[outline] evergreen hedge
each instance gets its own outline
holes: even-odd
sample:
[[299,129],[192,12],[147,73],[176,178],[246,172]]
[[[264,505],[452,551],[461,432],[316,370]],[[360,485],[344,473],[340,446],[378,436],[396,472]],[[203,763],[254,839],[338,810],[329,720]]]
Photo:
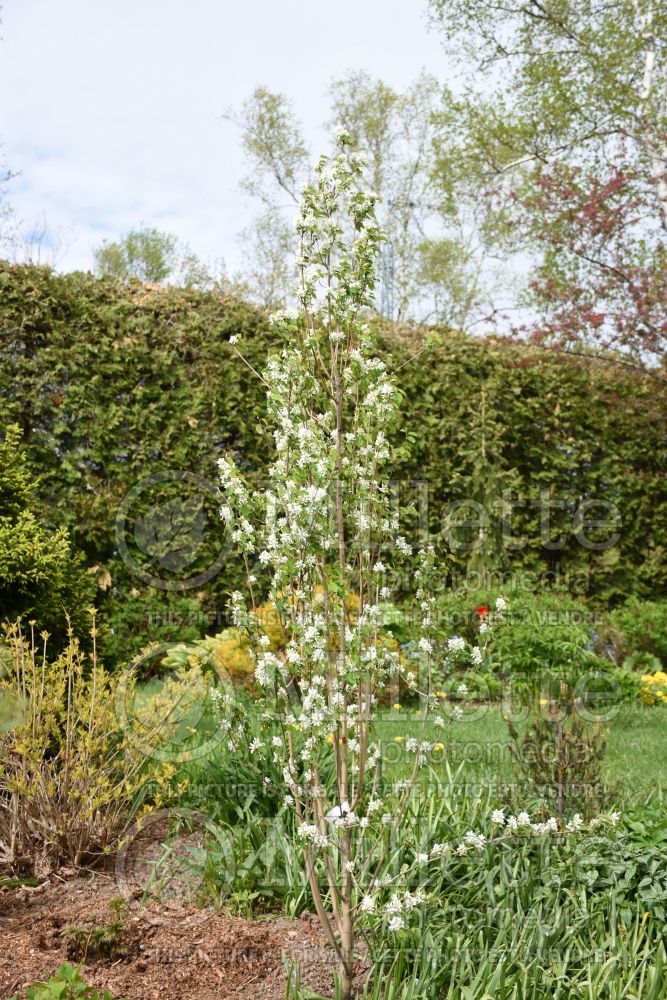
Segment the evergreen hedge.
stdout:
[[[154,288],[76,273],[60,275],[45,267],[0,264],[0,410],[3,427],[19,424],[30,469],[37,478],[42,517],[54,528],[65,526],[101,585],[99,600],[112,624],[134,636],[125,654],[153,635],[179,638],[179,615],[200,606],[203,615],[196,625],[203,633],[242,575],[234,555],[223,553],[219,572],[209,579],[204,572],[219,556],[222,528],[216,525],[216,458],[229,449],[258,482],[270,457],[271,440],[264,427],[263,384],[229,347],[229,337],[236,334],[251,365],[260,372],[273,343],[266,315],[247,304],[194,290]],[[453,578],[472,568],[527,574],[537,588],[559,581],[599,603],[616,603],[630,595],[646,598],[664,592],[667,581],[667,393],[662,383],[621,366],[571,358],[513,344],[439,332],[426,352],[410,360],[422,347],[422,332],[382,327],[381,343],[400,372],[405,418],[396,435],[402,498],[419,504],[428,490],[428,519],[432,533],[470,543],[479,534],[478,525],[448,531],[452,505],[471,497],[495,512],[480,550],[457,549],[446,558]],[[211,483],[199,505],[175,528],[194,531],[193,559],[183,556],[194,587],[184,592],[166,590],[127,567],[114,530],[118,511],[147,476],[174,471]],[[604,512],[591,501],[612,503],[620,516],[617,542],[605,546],[609,529],[583,526],[587,536],[602,543],[589,548],[576,538],[577,518],[601,519]],[[552,497],[552,535],[563,534],[561,548],[544,546],[536,503],[541,493]],[[512,550],[501,542],[502,495],[513,498]],[[156,614],[154,623],[127,624],[128,600]],[[160,547],[161,524],[147,518],[138,541]],[[415,537],[415,518],[405,529]],[[156,497],[148,491],[147,512]],[[114,651],[124,647],[116,633]]]

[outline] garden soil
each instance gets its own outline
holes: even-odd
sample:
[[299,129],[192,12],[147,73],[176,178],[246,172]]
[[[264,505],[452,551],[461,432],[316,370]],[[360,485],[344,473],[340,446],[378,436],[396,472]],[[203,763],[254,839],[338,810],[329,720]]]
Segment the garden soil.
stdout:
[[[302,986],[331,997],[334,963],[332,951],[326,946],[316,917],[307,913],[297,920],[264,917],[253,920],[227,916],[221,911],[130,899],[123,921],[124,929],[110,956],[89,956],[83,961],[82,974],[87,983],[129,1000],[285,1000],[286,962],[300,962]],[[78,965],[71,927],[83,928],[86,933],[114,921],[112,901],[119,897],[118,885],[113,875],[98,873],[82,875],[71,874],[52,876],[36,887],[0,888],[0,999],[7,1000],[14,995],[23,1000],[27,984],[48,979],[63,962]],[[357,971],[361,981],[366,971],[360,963]]]

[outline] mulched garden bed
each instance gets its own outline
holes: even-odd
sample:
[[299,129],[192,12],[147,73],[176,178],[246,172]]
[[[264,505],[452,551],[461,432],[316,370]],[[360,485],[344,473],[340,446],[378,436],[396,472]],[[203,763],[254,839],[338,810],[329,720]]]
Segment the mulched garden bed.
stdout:
[[[143,905],[133,900],[123,920],[125,929],[111,956],[86,957],[81,974],[88,983],[130,1000],[227,1000],[231,998],[254,1000],[284,1000],[286,978],[284,958],[301,961],[302,985],[325,995],[331,995],[334,963],[331,950],[324,945],[316,917],[306,913],[298,920],[261,918],[253,921],[173,903]],[[0,999],[5,1000],[15,994],[22,1000],[26,984],[49,978],[63,962],[77,963],[68,927],[98,927],[114,921],[112,900],[118,897],[118,884],[112,875],[98,873],[65,877],[53,875],[39,887],[0,887]]]

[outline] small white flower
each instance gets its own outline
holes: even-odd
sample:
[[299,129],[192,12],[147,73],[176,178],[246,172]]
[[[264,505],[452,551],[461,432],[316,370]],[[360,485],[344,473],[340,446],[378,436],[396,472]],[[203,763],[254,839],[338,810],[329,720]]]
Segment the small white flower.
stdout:
[[500,595],[496,600],[495,605],[496,611],[501,613],[507,609],[507,603],[505,599]]
[[577,812],[572,818],[566,825],[566,830],[570,832],[577,832],[582,829],[583,824],[583,820],[582,816]]
[[449,638],[447,643],[448,649],[453,652],[465,650],[465,639],[459,636],[454,636]]
[[230,345],[235,345],[238,341],[238,336],[234,335],[230,336],[229,341]]
[[402,910],[402,904],[400,898],[395,892],[390,899],[388,903],[385,904],[385,913],[390,914],[400,913]]
[[474,647],[471,652],[471,657],[474,663],[478,665],[482,663],[483,658],[481,649],[478,647]]
[[311,842],[315,847],[326,847],[329,842],[327,837],[321,834],[316,825],[310,825],[302,822],[297,829],[297,835]]
[[498,809],[493,811],[491,818],[492,822],[499,825],[504,825],[506,820],[503,809]]
[[360,904],[360,908],[361,912],[370,913],[375,912],[375,902],[373,898],[369,895],[365,895],[362,899]]
[[522,827],[529,826],[531,822],[529,815],[527,812],[524,811],[518,814],[517,821],[517,826]]
[[413,894],[408,891],[405,892],[403,898],[403,905],[406,910],[411,911],[418,905],[424,901],[424,895],[422,891],[418,890],[417,893]]
[[393,933],[401,930],[404,928],[405,924],[403,917],[399,915],[396,915],[391,918],[388,923],[388,930]]
[[431,853],[433,857],[439,857],[451,851],[451,847],[449,843],[446,842],[442,844],[436,843],[433,845]]
[[464,839],[467,844],[478,849],[482,849],[486,843],[486,839],[483,834],[479,834],[469,829],[466,834]]
[[348,802],[344,801],[340,806],[336,805],[326,814],[325,819],[329,821],[333,821],[341,819],[350,814],[350,807]]

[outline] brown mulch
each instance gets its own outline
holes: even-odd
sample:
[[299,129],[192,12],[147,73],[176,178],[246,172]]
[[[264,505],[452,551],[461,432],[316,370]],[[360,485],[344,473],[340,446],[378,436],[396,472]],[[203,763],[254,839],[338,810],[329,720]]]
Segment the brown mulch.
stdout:
[[[285,993],[285,958],[301,962],[301,985],[329,997],[332,992],[333,954],[325,944],[316,916],[305,914],[298,920],[264,918],[250,921],[211,910],[199,910],[176,902],[144,905],[138,900],[132,902],[124,918],[125,929],[118,951],[110,957],[87,958],[81,973],[89,984],[130,1000],[283,1000]],[[73,926],[93,927],[110,923],[114,919],[110,901],[118,896],[118,886],[112,875],[96,873],[64,879],[55,876],[36,888],[0,888],[0,1000],[6,1000],[15,993],[23,1000],[26,984],[48,979],[63,962],[78,964],[72,956],[72,944],[67,929]]]

